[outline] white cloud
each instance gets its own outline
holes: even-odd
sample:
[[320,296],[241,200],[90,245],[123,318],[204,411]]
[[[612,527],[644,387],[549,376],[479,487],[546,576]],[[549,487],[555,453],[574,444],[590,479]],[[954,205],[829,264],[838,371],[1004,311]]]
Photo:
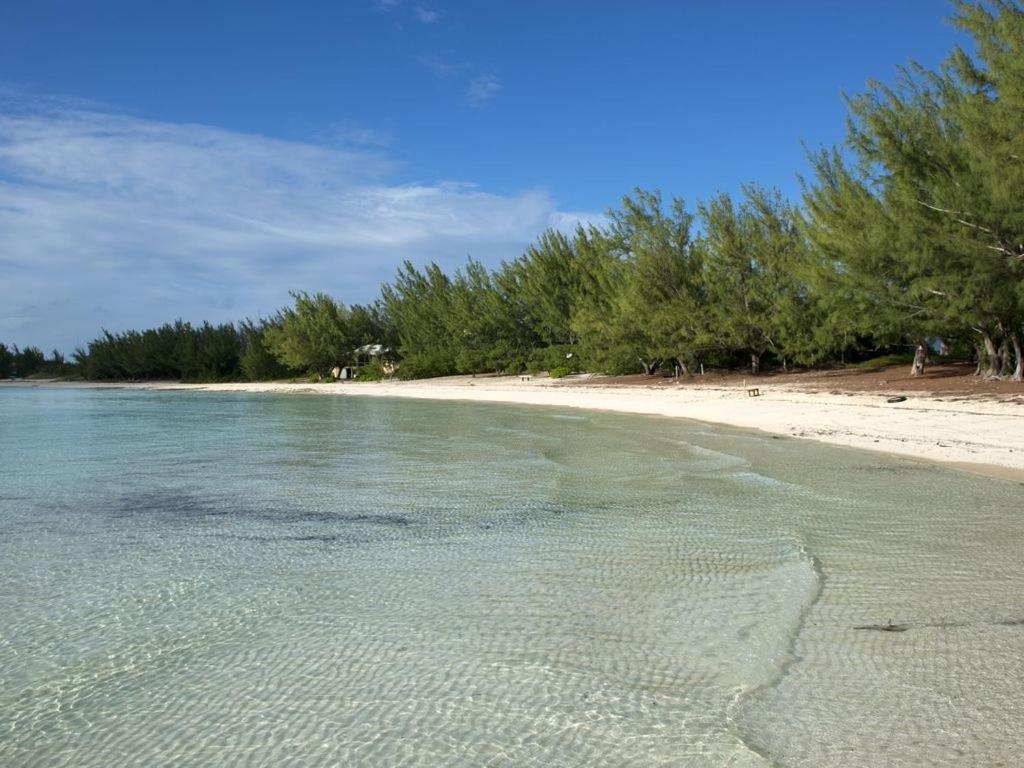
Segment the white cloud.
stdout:
[[435,260],[450,270],[471,255],[491,264],[515,256],[547,226],[570,229],[590,215],[559,211],[545,191],[530,189],[514,195],[494,195],[467,183],[396,183],[394,164],[382,151],[285,141],[200,125],[173,124],[80,109],[4,110],[0,104],[0,341],[68,349],[93,337],[103,326],[113,329],[157,323],[174,318],[224,320],[271,312],[287,301],[290,289],[326,290],[347,301],[369,301],[403,258],[419,263]]
[[488,74],[483,74],[473,78],[469,83],[467,95],[471,104],[477,106],[494,97],[501,89],[500,81],[494,75]]

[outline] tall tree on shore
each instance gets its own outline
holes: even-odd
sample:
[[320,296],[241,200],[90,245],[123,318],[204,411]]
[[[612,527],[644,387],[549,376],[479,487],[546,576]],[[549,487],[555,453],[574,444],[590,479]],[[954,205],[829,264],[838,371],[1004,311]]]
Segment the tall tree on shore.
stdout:
[[256,320],[246,319],[239,324],[239,331],[241,342],[241,349],[239,357],[239,367],[245,378],[250,381],[266,381],[285,377],[294,371],[284,364],[271,352],[266,343],[266,331],[276,324],[276,320]]
[[628,267],[618,243],[607,231],[596,227],[581,228],[577,230],[573,239],[577,292],[573,307],[571,329],[576,340],[578,353],[586,369],[614,374],[631,373],[638,369],[636,328],[633,323],[624,322],[622,298]]
[[420,377],[449,375],[457,372],[456,350],[451,337],[449,322],[453,312],[453,296],[452,281],[435,262],[420,271],[410,261],[405,261],[392,282],[382,287],[381,301],[397,339],[399,352],[403,357],[401,375],[414,378]]
[[294,306],[283,309],[276,321],[264,330],[264,342],[273,355],[283,364],[291,368],[326,376],[333,367],[352,363],[354,351],[364,340],[354,331],[352,311],[324,293],[308,294],[304,292],[293,293]]
[[517,259],[508,266],[509,278],[515,281],[517,296],[527,314],[527,322],[539,338],[539,342],[547,346],[574,345],[575,339],[571,325],[573,309],[578,293],[578,279],[575,250],[569,237],[556,230],[548,230]]
[[745,200],[737,205],[728,194],[721,193],[699,206],[703,232],[700,244],[705,266],[705,282],[709,296],[709,333],[723,348],[742,351],[749,356],[751,372],[760,372],[762,358],[767,351],[783,352],[784,331],[792,325],[780,310],[797,311],[800,288],[795,269],[803,249],[795,213],[776,191],[768,191],[748,185],[744,190]]
[[623,255],[626,273],[617,301],[616,321],[623,327],[624,335],[634,340],[638,359],[649,376],[665,363],[676,364],[685,372],[700,345],[704,342],[706,306],[700,252],[692,246],[691,228],[694,217],[686,209],[682,200],[673,197],[665,211],[660,194],[637,189],[632,197],[624,197],[621,210],[611,212],[610,237]]
[[1024,371],[1024,359],[1020,353],[1022,271],[1024,267],[1024,212],[1019,199],[1024,179],[1024,31],[1024,12],[1016,2],[957,3],[953,23],[972,35],[976,51],[974,58],[958,47],[936,73],[915,65],[905,69],[894,87],[871,81],[868,92],[851,100],[848,144],[857,162],[847,166],[836,152],[814,155],[817,184],[807,189],[805,200],[811,220],[810,238],[836,261],[838,278],[875,309],[874,316],[891,328],[901,328],[907,341],[918,345],[913,373],[922,371],[927,336],[975,337],[989,376],[1003,375],[1012,352],[1016,360],[1011,376],[1019,379]]
[[471,373],[512,371],[516,372],[524,365],[534,341],[525,317],[520,299],[516,294],[516,284],[502,279],[503,271],[491,272],[479,262],[470,260],[465,267],[457,271],[451,282],[450,314],[443,318],[448,334],[449,344],[455,353],[455,365],[458,371]]

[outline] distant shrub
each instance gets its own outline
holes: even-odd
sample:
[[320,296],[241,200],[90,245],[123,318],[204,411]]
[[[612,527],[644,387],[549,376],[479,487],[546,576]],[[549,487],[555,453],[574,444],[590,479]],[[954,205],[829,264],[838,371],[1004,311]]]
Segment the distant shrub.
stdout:
[[868,369],[879,368],[896,365],[910,365],[914,356],[911,354],[889,354],[854,363],[848,364],[846,368],[859,369]]
[[559,369],[564,369],[569,373],[579,372],[581,361],[578,349],[572,345],[555,345],[533,349],[524,365],[525,370],[534,375],[546,371],[550,372]]
[[571,374],[573,372],[566,366],[559,366],[552,369],[549,373],[549,377],[553,379],[557,379],[562,378]]
[[384,368],[383,361],[378,357],[374,357],[368,362],[358,367],[355,378],[359,381],[380,381],[387,377]]
[[454,361],[449,353],[438,350],[433,350],[411,355],[403,359],[396,372],[397,377],[403,379],[418,379],[454,375],[457,371]]

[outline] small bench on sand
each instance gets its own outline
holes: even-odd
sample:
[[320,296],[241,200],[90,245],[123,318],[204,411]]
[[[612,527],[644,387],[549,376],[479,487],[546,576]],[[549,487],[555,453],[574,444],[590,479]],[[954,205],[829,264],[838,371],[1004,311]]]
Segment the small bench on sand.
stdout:
[[532,375],[525,374],[520,376],[520,380],[523,382],[528,382],[532,379]]
[[757,397],[761,396],[759,388],[748,388],[746,391],[748,397]]

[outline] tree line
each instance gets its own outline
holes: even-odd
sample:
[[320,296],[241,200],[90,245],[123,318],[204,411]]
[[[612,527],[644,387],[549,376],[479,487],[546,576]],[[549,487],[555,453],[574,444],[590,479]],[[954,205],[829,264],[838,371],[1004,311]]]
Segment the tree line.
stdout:
[[28,346],[19,349],[17,345],[10,347],[0,342],[0,378],[6,378],[10,376],[28,376],[39,374],[63,375],[67,372],[68,368],[63,355],[55,349],[48,359],[42,350],[34,346]]
[[[489,371],[547,370],[556,375],[577,371],[687,374],[704,366],[744,367],[757,374],[765,366],[829,364],[881,353],[913,353],[912,372],[919,373],[932,351],[976,360],[978,375],[1024,379],[1024,10],[1018,2],[995,0],[986,3],[956,2],[952,22],[973,39],[972,54],[957,47],[936,70],[907,66],[893,85],[870,81],[865,93],[848,99],[848,138],[842,147],[813,152],[799,205],[774,190],[747,184],[737,197],[720,192],[689,207],[679,199],[637,189],[599,225],[545,233],[518,258],[490,269],[474,259],[449,275],[436,264],[418,267],[406,261],[372,304],[347,306],[322,293],[293,293],[294,303],[270,318],[225,325],[171,323],[152,330],[103,333],[74,355],[71,364],[85,378],[269,379],[308,374],[320,376],[357,360],[359,347],[381,343],[401,359],[397,374],[408,378]],[[363,378],[383,375],[378,359],[363,359]]]

